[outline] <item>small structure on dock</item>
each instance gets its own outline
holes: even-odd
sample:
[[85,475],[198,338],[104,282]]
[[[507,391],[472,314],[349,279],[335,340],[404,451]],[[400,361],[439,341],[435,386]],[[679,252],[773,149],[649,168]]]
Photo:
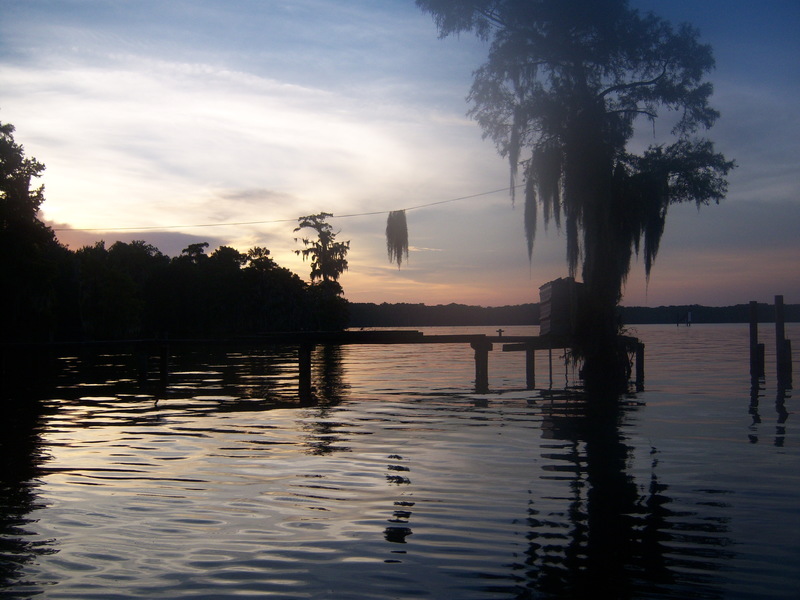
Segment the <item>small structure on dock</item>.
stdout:
[[557,279],[546,283],[540,287],[539,319],[540,335],[570,336],[574,335],[577,324],[578,314],[584,291],[584,284],[577,282],[571,277]]
[[[540,287],[540,325],[539,338],[546,343],[549,354],[550,380],[552,385],[552,349],[558,348],[569,349],[574,348],[574,340],[582,307],[586,300],[584,284],[576,281],[571,277],[564,277],[546,283]],[[634,337],[626,336],[619,336],[619,340],[635,362],[635,380],[637,390],[642,391],[644,382],[644,344]],[[527,362],[531,371],[533,360],[533,350],[539,348],[531,348]],[[533,380],[532,370],[529,379]],[[543,342],[537,342],[538,347]]]

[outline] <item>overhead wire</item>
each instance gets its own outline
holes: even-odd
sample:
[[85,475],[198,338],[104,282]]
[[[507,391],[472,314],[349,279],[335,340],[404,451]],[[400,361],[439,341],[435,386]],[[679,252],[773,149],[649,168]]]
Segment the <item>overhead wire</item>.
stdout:
[[[293,219],[277,219],[241,222],[225,222],[188,225],[158,226],[123,227],[89,228],[73,228],[67,227],[53,228],[53,231],[82,231],[86,232],[95,231],[109,232],[116,231],[140,231],[185,229],[230,226],[262,225],[267,224],[296,222],[297,218]],[[512,187],[502,188],[454,198],[416,205],[396,210],[410,211],[450,203],[467,200],[498,193],[511,191]],[[342,215],[334,215],[330,218],[336,219],[388,214],[394,210],[382,210],[376,211],[346,214]],[[513,187],[516,188],[521,187],[521,184]]]

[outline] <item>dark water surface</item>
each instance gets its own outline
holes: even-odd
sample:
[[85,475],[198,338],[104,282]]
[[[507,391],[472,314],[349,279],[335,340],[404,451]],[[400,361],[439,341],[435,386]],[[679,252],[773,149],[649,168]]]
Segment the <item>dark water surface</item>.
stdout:
[[[747,325],[696,325],[689,327],[640,326],[633,332],[647,343],[646,390],[626,398],[618,416],[587,419],[583,403],[565,390],[575,375],[554,355],[552,389],[546,352],[537,354],[537,391],[525,391],[523,353],[491,352],[489,395],[471,393],[474,367],[469,346],[357,346],[317,349],[314,357],[316,400],[303,404],[297,399],[296,356],[290,351],[247,348],[196,348],[172,357],[168,388],[160,389],[158,379],[136,380],[141,361],[124,354],[61,357],[56,385],[38,401],[10,409],[3,426],[2,487],[0,491],[0,597],[87,598],[475,598],[608,597],[627,598],[798,598],[800,587],[800,440],[791,393],[775,389],[774,330],[761,325],[767,352],[767,378],[751,390]],[[425,333],[494,333],[495,328],[427,329]],[[792,323],[786,333],[798,345],[800,328]],[[535,328],[508,328],[507,334],[535,334]]]

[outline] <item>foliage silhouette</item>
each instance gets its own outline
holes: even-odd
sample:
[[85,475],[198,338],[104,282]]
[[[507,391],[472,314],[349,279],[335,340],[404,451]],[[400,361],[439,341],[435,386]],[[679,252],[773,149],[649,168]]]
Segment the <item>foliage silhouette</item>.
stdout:
[[55,312],[59,305],[58,290],[62,283],[62,274],[69,271],[60,268],[66,257],[66,249],[59,245],[52,230],[38,219],[39,208],[44,199],[44,187],[31,188],[32,180],[41,176],[45,166],[34,159],[26,157],[23,147],[14,140],[14,126],[0,122],[0,275],[4,288],[0,310],[1,338],[7,340],[42,340],[51,336],[55,328]]
[[350,242],[336,242],[337,233],[333,232],[331,225],[327,223],[325,219],[332,217],[331,213],[322,212],[317,214],[302,217],[298,219],[298,225],[294,230],[295,232],[308,228],[317,232],[317,239],[303,238],[299,239],[306,248],[294,251],[305,260],[311,258],[311,277],[312,283],[319,278],[324,282],[337,281],[342,273],[349,267],[346,258]]
[[[634,253],[642,252],[648,278],[658,249],[670,204],[691,201],[701,205],[724,198],[727,174],[735,165],[716,152],[711,141],[694,137],[699,129],[711,127],[719,114],[708,103],[713,88],[703,77],[715,66],[710,46],[699,43],[697,31],[686,23],[676,28],[663,19],[631,9],[626,0],[477,0],[417,0],[417,6],[433,15],[442,37],[467,30],[492,43],[487,62],[477,70],[468,98],[472,116],[510,164],[512,191],[520,168],[525,181],[525,226],[529,255],[533,247],[538,212],[566,231],[569,275],[575,275],[580,263],[586,295],[578,329],[577,350],[584,360],[585,385],[595,391],[616,393],[625,388],[627,358],[618,343],[615,313]],[[670,144],[655,144],[637,156],[628,149],[640,117],[655,122],[663,108],[675,114]]]
[[336,242],[336,234],[326,220],[334,215],[323,212],[317,214],[300,217],[295,232],[305,229],[311,229],[317,233],[317,239],[299,238],[305,247],[294,252],[311,261],[311,285],[309,291],[312,308],[312,317],[316,329],[322,330],[341,329],[348,320],[348,309],[347,302],[343,297],[343,289],[337,280],[348,267],[346,256],[349,250],[350,241]]

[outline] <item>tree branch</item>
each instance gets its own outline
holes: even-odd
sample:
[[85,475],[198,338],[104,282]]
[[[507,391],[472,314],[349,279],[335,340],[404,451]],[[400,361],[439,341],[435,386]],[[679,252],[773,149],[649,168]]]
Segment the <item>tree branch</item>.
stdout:
[[634,108],[629,109],[621,109],[611,110],[607,111],[608,114],[629,113],[643,114],[655,120],[659,116],[655,113],[642,109]]
[[637,81],[629,83],[616,85],[606,89],[598,94],[598,98],[603,98],[612,93],[622,90],[653,85],[666,76],[668,63],[665,63],[660,74],[656,77],[647,81]]
[[488,21],[496,26],[500,28],[508,28],[508,25],[499,17],[495,11],[492,11],[475,7],[474,10],[481,15]]

